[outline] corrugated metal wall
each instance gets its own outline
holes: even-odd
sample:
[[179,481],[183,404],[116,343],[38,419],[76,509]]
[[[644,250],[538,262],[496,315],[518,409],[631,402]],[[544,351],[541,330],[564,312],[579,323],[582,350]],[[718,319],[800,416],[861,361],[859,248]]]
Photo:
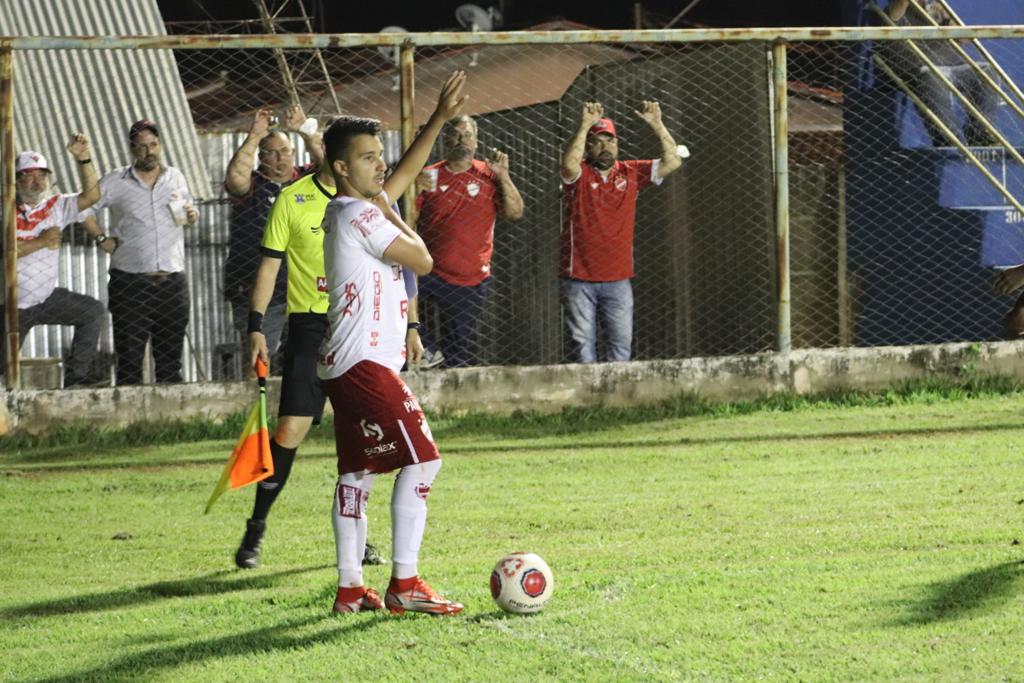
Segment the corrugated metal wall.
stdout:
[[[65,147],[71,132],[84,131],[93,141],[93,156],[101,172],[126,164],[129,158],[126,135],[131,122],[148,117],[160,123],[165,161],[183,171],[194,194],[209,198],[210,182],[204,167],[194,126],[175,58],[171,50],[17,50],[14,55],[15,105],[15,143],[18,149],[35,149],[47,156],[55,172],[54,181],[63,192],[75,189],[78,173]],[[116,0],[48,0],[44,2],[0,0],[0,35],[40,35],[97,36],[108,35],[165,35],[166,31],[155,0],[141,0],[127,3]]]

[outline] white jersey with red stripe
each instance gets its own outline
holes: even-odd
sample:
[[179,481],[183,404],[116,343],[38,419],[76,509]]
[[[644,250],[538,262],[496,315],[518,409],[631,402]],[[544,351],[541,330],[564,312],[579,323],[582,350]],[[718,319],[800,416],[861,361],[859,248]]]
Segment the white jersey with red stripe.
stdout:
[[320,349],[318,375],[323,381],[339,377],[362,360],[372,361],[397,372],[404,365],[408,302],[401,265],[384,261],[384,252],[401,233],[400,229],[385,218],[381,210],[368,201],[340,195],[328,204],[322,226],[324,233],[324,257],[329,299],[328,313],[329,329]]
[[[22,309],[37,305],[46,300],[56,287],[58,281],[59,265],[59,249],[42,248],[17,259],[18,308]],[[21,204],[17,208],[17,241],[25,241],[38,238],[43,231],[53,227],[62,228],[78,220],[78,194],[67,194],[52,196],[34,205]]]

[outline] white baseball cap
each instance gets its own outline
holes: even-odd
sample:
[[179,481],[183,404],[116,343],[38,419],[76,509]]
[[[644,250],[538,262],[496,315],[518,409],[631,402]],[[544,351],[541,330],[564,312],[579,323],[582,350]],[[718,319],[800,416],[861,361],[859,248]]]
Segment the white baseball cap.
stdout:
[[17,156],[16,163],[16,172],[20,172],[32,170],[42,170],[51,172],[46,158],[38,152],[32,151],[24,151]]

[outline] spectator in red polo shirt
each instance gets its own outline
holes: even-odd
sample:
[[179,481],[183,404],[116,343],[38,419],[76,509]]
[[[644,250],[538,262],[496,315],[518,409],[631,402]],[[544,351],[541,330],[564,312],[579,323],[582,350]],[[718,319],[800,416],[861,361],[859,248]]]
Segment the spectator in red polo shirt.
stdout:
[[440,320],[440,343],[439,350],[428,336],[423,339],[427,351],[425,360],[428,365],[440,349],[445,367],[465,367],[475,361],[471,346],[475,329],[486,299],[491,279],[490,265],[496,216],[516,221],[523,216],[523,201],[510,176],[508,154],[493,149],[488,163],[475,158],[478,143],[476,122],[469,116],[461,116],[447,123],[443,136],[446,153],[445,159],[424,169],[417,181],[417,208],[419,215],[416,227],[434,260],[433,272],[419,281],[420,301],[429,301]]
[[633,298],[630,280],[633,276],[633,245],[637,192],[650,184],[657,184],[680,167],[682,162],[676,143],[663,123],[659,103],[645,100],[637,115],[649,125],[659,140],[662,154],[660,159],[619,161],[616,129],[611,119],[603,117],[604,107],[598,102],[584,102],[580,126],[563,153],[561,167],[563,201],[560,264],[563,304],[567,326],[571,335],[574,361],[591,364],[597,361],[597,335],[598,319],[605,336],[606,360],[627,361],[631,355],[633,312]]

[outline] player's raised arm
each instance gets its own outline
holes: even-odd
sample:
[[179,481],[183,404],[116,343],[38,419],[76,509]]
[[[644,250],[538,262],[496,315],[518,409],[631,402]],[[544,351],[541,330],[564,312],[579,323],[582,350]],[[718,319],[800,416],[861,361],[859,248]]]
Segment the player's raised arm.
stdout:
[[428,159],[431,150],[445,122],[459,114],[469,97],[462,92],[467,77],[464,71],[456,71],[451,74],[442,87],[435,110],[428,121],[399,162],[394,171],[386,181],[383,188],[389,197],[400,197],[415,180]]

